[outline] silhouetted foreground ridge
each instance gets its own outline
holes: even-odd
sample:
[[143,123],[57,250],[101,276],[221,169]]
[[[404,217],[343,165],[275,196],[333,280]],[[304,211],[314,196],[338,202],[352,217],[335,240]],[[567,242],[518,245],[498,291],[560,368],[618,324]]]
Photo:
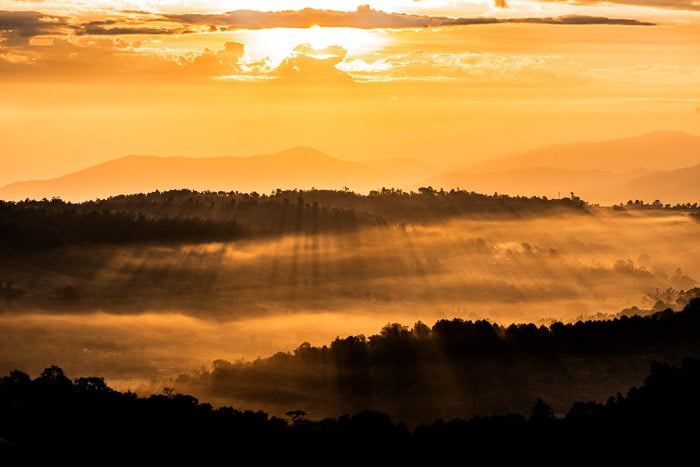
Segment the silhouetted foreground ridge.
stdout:
[[677,364],[685,357],[700,358],[700,289],[688,290],[689,301],[677,313],[670,308],[644,315],[621,314],[613,319],[578,321],[574,323],[555,322],[548,326],[529,323],[502,325],[484,320],[440,319],[431,327],[419,321],[412,328],[396,323],[386,324],[379,334],[338,337],[328,345],[313,346],[305,341],[292,352],[281,352],[249,362],[231,362],[221,359],[213,362],[212,368],[181,375],[173,383],[178,392],[196,394],[203,398],[233,400],[248,407],[262,407],[279,415],[290,409],[299,409],[316,418],[356,412],[369,408],[380,411],[410,427],[432,422],[439,417],[450,419],[514,412],[527,413],[537,397],[544,397],[557,414],[562,414],[576,400],[604,400],[610,395],[639,384],[654,360]]
[[35,461],[64,459],[74,464],[145,460],[145,456],[168,460],[194,455],[201,461],[210,458],[237,460],[248,458],[263,463],[297,458],[305,463],[342,463],[370,460],[401,462],[458,458],[468,462],[495,456],[495,463],[519,460],[569,464],[596,459],[632,461],[660,456],[668,461],[694,453],[700,409],[700,359],[684,358],[680,366],[654,362],[642,386],[631,388],[627,394],[612,396],[604,403],[585,401],[575,403],[563,417],[555,417],[545,400],[536,399],[529,414],[509,414],[468,419],[439,420],[411,431],[380,412],[370,411],[319,420],[307,420],[301,412],[289,411],[290,420],[270,416],[266,413],[212,406],[188,395],[170,393],[145,397],[113,390],[99,377],[69,379],[59,366],[48,367],[35,379],[16,369],[0,380],[0,458],[22,460],[33,466]]

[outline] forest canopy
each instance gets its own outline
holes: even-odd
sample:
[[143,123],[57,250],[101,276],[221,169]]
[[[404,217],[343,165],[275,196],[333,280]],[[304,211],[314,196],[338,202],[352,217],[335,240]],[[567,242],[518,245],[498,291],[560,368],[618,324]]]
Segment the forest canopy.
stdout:
[[487,195],[461,190],[440,191],[427,187],[413,193],[387,188],[364,195],[342,190],[277,190],[270,194],[227,192],[199,192],[186,189],[118,196],[81,203],[65,202],[59,198],[13,202],[0,201],[0,251],[52,247],[80,244],[103,243],[107,244],[209,242],[256,238],[274,235],[297,233],[311,234],[355,231],[362,227],[391,224],[427,223],[459,216],[492,218],[516,218],[570,213],[587,214],[587,204],[576,196],[554,199],[500,195]]

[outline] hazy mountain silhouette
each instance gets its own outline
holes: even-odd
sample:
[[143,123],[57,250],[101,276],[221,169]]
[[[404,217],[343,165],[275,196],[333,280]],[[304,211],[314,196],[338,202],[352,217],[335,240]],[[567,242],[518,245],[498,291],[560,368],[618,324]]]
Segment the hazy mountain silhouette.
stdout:
[[315,149],[307,147],[298,147],[276,153],[243,157],[229,156],[200,158],[196,157],[170,157],[131,155],[105,162],[55,179],[24,181],[10,184],[0,188],[0,198],[10,200],[36,199],[57,197],[72,201],[81,201],[118,195],[186,188],[196,190],[254,192],[266,193],[276,189],[308,189],[312,188],[341,189],[345,187],[358,192],[364,192],[383,186],[400,186],[417,179],[432,171],[430,164],[412,158],[380,160],[375,162],[354,162],[337,159]]
[[[624,184],[621,188],[624,192],[635,193],[639,199],[646,200],[653,200],[658,199],[664,202],[673,203],[685,201],[692,202],[697,201],[700,197],[700,163],[691,167],[665,171],[652,174],[634,179]],[[697,156],[700,157],[700,151]]]
[[178,157],[131,155],[109,161],[53,179],[15,182],[0,188],[0,199],[17,200],[58,197],[70,201],[81,201],[118,195],[178,189],[267,193],[277,189],[349,189],[360,193],[387,187],[401,187],[410,191],[429,186],[447,190],[455,188],[474,192],[529,196],[566,197],[572,192],[592,203],[610,205],[637,199],[650,203],[656,200],[671,204],[691,202],[700,197],[700,188],[696,182],[700,161],[700,137],[683,132],[659,131],[638,136],[598,142],[579,142],[551,145],[488,160],[442,172],[437,165],[415,158],[398,158],[359,162],[338,159],[310,147],[297,147],[275,153],[250,156]]
[[558,197],[574,192],[590,202],[610,205],[637,198],[650,203],[657,199],[667,203],[683,203],[700,198],[700,188],[696,182],[700,157],[700,137],[682,132],[658,131],[635,137],[617,139],[599,142],[584,142],[550,145],[524,152],[496,158],[465,166],[422,180],[419,184],[446,188],[459,187],[463,189],[487,193],[496,192],[514,195]]
[[465,166],[464,170],[471,172],[487,172],[538,167],[548,167],[573,170],[600,170],[618,173],[675,169],[694,165],[700,162],[700,137],[683,132],[665,131],[658,131],[637,136],[597,142],[578,142],[550,145]]

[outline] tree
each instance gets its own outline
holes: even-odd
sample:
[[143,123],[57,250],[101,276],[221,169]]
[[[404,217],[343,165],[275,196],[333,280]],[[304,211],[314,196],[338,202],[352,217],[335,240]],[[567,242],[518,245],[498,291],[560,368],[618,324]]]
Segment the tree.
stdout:
[[82,377],[75,380],[75,388],[84,392],[103,393],[111,392],[113,391],[105,382],[103,377]]
[[546,404],[539,396],[533,407],[529,420],[533,423],[545,423],[554,419],[554,413],[552,407]]
[[286,415],[290,417],[293,423],[303,420],[306,415],[306,412],[302,410],[290,410],[286,412]]
[[67,386],[72,385],[72,381],[65,375],[63,369],[53,364],[52,366],[45,368],[39,377],[34,381],[42,384],[61,385],[65,385]]

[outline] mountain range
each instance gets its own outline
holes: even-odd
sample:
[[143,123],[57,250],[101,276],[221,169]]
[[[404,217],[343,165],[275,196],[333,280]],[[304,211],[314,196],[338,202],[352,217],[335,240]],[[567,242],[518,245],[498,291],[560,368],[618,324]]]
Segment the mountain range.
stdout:
[[370,162],[359,162],[340,160],[310,147],[295,147],[281,152],[243,157],[229,156],[201,158],[197,157],[130,155],[109,161],[53,179],[26,181],[10,184],[0,188],[0,198],[11,200],[36,199],[57,197],[69,201],[81,201],[124,194],[145,193],[157,190],[186,189],[201,191],[229,191],[268,193],[277,189],[350,189],[357,192],[364,192],[384,186],[395,187],[417,178],[419,174],[432,173],[435,169],[429,164],[417,159],[388,159]]
[[551,145],[467,165],[427,177],[421,183],[436,187],[458,187],[472,191],[490,193],[495,192],[512,195],[557,197],[567,196],[572,192],[589,202],[610,205],[637,199],[649,203],[658,200],[664,203],[679,204],[697,202],[700,198],[700,137],[682,132],[658,131],[637,136],[598,142],[579,142]]
[[459,189],[490,194],[495,192],[509,195],[559,197],[572,193],[593,204],[610,205],[635,200],[676,204],[694,203],[700,199],[700,136],[682,132],[658,131],[637,136],[597,142],[578,142],[545,146],[446,170],[440,164],[416,158],[399,158],[370,161],[351,161],[338,159],[310,147],[297,147],[275,153],[247,156],[197,157],[130,155],[115,159],[52,179],[21,181],[0,187],[0,199],[9,200],[56,198],[76,202],[118,195],[184,188],[202,191],[230,191],[268,193],[277,189],[349,189],[361,194],[386,187],[416,190],[423,185],[437,189]]

